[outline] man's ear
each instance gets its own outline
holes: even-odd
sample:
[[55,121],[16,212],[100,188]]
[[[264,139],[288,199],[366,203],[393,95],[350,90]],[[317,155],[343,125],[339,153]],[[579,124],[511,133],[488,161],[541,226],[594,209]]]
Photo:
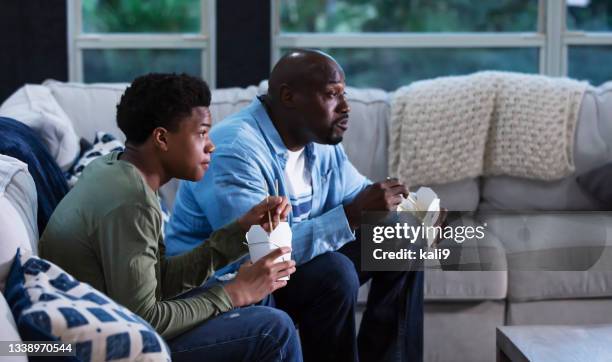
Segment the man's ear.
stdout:
[[279,97],[281,104],[288,108],[292,108],[296,105],[294,103],[295,101],[295,95],[292,89],[286,84],[282,84],[279,88]]
[[169,146],[168,143],[168,132],[165,128],[161,127],[158,127],[153,130],[153,139],[154,145],[158,148],[163,151],[168,151]]

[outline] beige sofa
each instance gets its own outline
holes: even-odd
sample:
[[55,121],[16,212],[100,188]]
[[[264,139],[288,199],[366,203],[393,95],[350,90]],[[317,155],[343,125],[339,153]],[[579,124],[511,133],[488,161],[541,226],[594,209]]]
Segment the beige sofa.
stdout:
[[[499,253],[496,271],[451,271],[430,270],[425,273],[425,361],[491,361],[495,359],[495,328],[500,325],[612,323],[612,269],[561,272],[553,271],[514,270],[503,253]],[[576,183],[575,176],[612,160],[612,85],[599,88],[588,88],[582,103],[574,148],[577,172],[562,180],[553,182],[536,181],[502,176],[470,179],[443,185],[431,185],[442,199],[442,205],[452,210],[480,212],[490,210],[599,210],[600,205],[583,192]],[[361,172],[373,180],[381,180],[387,176],[387,152],[391,93],[378,90],[349,88],[347,92],[351,107],[350,124],[343,145],[350,159]],[[44,85],[69,119],[77,135],[92,141],[96,131],[107,131],[124,138],[115,123],[115,107],[126,84],[97,84],[87,85],[46,81]],[[265,91],[266,83],[257,86],[214,90],[211,108],[214,123],[249,104],[256,95]],[[170,205],[173,201],[177,183],[172,182],[163,188],[162,195]],[[516,240],[499,237],[497,248],[513,250]],[[554,237],[544,240],[532,240],[536,248],[556,241]],[[359,298],[363,301],[367,289],[363,289]],[[610,231],[602,242],[607,244]]]

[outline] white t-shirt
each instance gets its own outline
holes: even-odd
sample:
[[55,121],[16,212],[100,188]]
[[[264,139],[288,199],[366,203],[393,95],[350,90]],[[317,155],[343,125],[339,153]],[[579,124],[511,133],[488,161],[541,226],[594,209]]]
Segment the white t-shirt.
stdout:
[[312,206],[312,183],[310,171],[306,167],[304,147],[298,151],[288,151],[288,157],[284,172],[289,194],[289,200],[292,206],[293,222],[299,222],[308,219]]

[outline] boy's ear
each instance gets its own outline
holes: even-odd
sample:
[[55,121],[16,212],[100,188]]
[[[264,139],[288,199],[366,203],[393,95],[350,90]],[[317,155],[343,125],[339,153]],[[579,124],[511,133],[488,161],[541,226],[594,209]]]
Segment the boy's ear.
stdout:
[[168,151],[168,132],[165,128],[161,127],[158,127],[153,130],[153,141],[156,147],[160,149],[165,152],[166,151]]

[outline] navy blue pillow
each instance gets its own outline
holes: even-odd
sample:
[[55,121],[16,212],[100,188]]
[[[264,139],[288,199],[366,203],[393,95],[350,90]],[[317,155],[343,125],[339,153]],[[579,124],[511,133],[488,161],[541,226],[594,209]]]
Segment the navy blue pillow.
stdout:
[[52,213],[69,189],[62,171],[37,134],[26,125],[13,119],[0,117],[0,153],[20,160],[28,165],[28,170],[34,181],[37,190],[38,212],[38,226],[39,234],[42,234]]
[[577,182],[584,191],[596,200],[600,202],[605,210],[612,210],[612,162],[581,175],[577,178]]

